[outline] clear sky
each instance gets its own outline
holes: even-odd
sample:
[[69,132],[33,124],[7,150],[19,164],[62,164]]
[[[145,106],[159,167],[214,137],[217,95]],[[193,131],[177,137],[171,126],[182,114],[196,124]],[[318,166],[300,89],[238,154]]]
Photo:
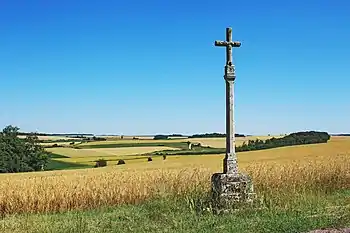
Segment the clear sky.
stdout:
[[234,50],[234,61],[236,65],[235,114],[237,133],[252,134],[275,134],[307,130],[320,130],[332,133],[350,132],[350,2],[345,0],[304,0],[286,1],[272,0],[220,1],[160,0],[115,0],[107,1],[87,0],[83,1],[63,0],[57,1],[35,0],[30,1],[0,0],[0,63],[1,97],[0,126],[15,125],[26,131],[66,133],[125,134],[185,133],[225,132],[225,85],[223,77],[226,49],[214,46],[214,40],[225,40],[225,27],[233,27],[233,39],[241,41],[242,47]]

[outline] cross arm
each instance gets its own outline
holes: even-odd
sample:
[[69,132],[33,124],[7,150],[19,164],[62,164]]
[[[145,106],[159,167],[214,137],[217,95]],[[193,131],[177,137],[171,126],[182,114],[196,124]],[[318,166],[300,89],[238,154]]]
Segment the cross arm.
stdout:
[[241,46],[241,42],[235,41],[228,42],[226,41],[217,41],[219,40],[215,41],[215,46],[219,46],[226,47],[231,45],[233,47],[239,47]]

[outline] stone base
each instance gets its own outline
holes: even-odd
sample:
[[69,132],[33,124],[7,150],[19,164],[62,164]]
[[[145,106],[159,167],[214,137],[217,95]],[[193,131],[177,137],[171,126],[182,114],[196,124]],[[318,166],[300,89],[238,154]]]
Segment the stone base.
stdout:
[[214,173],[211,179],[212,183],[212,195],[215,206],[220,208],[229,209],[236,207],[238,205],[246,203],[252,203],[256,195],[255,195],[251,178],[247,175],[243,174],[234,174],[218,173]]

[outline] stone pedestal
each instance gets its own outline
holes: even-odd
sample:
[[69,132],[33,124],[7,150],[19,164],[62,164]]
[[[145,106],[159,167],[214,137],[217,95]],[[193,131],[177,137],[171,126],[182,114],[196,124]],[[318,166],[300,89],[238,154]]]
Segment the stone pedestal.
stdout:
[[255,195],[251,178],[248,175],[236,173],[237,174],[218,173],[213,174],[211,179],[212,185],[212,191],[213,199],[215,207],[226,209],[230,209],[242,204],[247,203],[252,203],[256,195]]
[[226,58],[225,73],[224,77],[226,85],[226,155],[224,161],[223,173],[217,173],[212,176],[212,196],[214,207],[218,207],[221,209],[231,209],[246,203],[251,203],[255,199],[255,195],[253,192],[253,185],[251,179],[248,175],[238,173],[237,158],[235,151],[235,131],[234,108],[234,83],[236,78],[235,71],[235,67],[232,62],[232,47],[241,47],[241,43],[232,41],[232,28],[226,28],[226,41],[215,41],[215,46],[221,46],[226,48]]

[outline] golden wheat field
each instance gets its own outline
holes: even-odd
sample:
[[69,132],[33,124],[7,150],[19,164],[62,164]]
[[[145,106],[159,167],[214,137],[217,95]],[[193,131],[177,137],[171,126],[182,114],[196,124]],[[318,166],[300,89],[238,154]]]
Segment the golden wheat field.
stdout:
[[[210,178],[213,172],[221,172],[223,155],[202,155],[198,156],[170,156],[165,160],[157,159],[150,163],[144,162],[90,169],[55,171],[15,174],[0,174],[0,213],[5,214],[27,212],[46,212],[93,208],[106,205],[117,205],[125,203],[135,203],[162,195],[176,194],[183,195],[190,193],[195,189],[209,190],[210,184]],[[350,137],[333,137],[328,143],[279,148],[267,150],[237,153],[240,171],[249,173],[253,178],[256,191],[265,195],[273,195],[274,192],[297,195],[307,191],[319,192],[342,188],[350,188]]]

